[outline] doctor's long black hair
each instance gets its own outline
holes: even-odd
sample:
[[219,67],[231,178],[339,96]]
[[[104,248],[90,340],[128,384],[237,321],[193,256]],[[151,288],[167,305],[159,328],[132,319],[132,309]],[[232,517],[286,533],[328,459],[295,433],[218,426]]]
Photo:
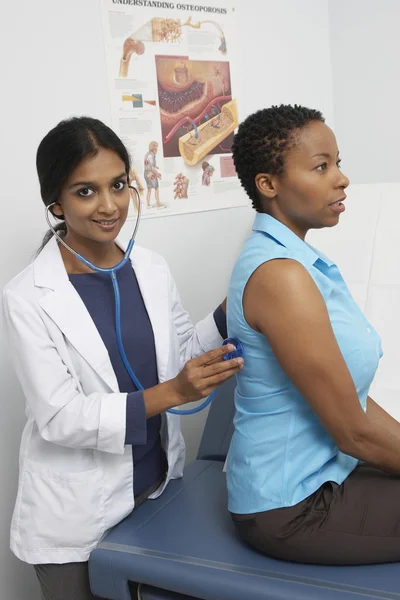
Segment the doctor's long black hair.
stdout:
[[[121,159],[125,165],[126,172],[129,178],[130,162],[129,154],[123,143],[113,130],[99,120],[85,116],[80,117],[73,117],[62,121],[45,136],[38,147],[36,159],[36,164],[43,203],[48,206],[57,201],[66,182],[71,173],[86,156],[95,156],[101,148],[114,151]],[[44,237],[38,252],[38,255],[54,234],[49,230]],[[61,222],[56,225],[56,231],[66,231],[66,225],[61,216]]]

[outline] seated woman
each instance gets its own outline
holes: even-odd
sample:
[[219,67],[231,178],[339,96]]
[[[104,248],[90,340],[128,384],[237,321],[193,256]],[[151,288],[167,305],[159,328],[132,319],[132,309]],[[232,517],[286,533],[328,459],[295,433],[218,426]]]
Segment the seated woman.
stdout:
[[228,296],[228,335],[238,337],[244,345],[246,367],[237,377],[235,429],[228,458],[227,473],[230,512],[242,538],[255,548],[273,557],[307,563],[348,565],[400,561],[400,425],[367,395],[382,353],[380,339],[353,299],[336,265],[305,241],[308,230],[338,225],[349,180],[342,172],[336,139],[320,112],[299,106],[282,106],[262,110],[248,117],[240,126],[234,141],[233,156],[239,178],[257,213],[253,230],[234,268]]

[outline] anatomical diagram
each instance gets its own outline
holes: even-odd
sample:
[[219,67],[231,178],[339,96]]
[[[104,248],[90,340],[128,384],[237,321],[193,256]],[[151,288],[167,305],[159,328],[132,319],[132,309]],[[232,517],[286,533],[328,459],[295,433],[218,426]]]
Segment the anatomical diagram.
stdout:
[[163,149],[164,157],[176,157],[181,156],[188,165],[195,165],[206,155],[212,153],[230,153],[234,129],[238,126],[238,119],[236,101],[232,99],[229,63],[221,61],[202,61],[190,60],[186,57],[156,56],[156,66],[160,115],[163,140]]
[[122,78],[128,77],[131,58],[135,54],[139,56],[145,52],[145,42],[170,43],[177,43],[181,42],[183,29],[210,29],[215,31],[218,42],[218,49],[222,54],[226,54],[227,49],[225,36],[222,29],[219,24],[214,21],[208,20],[199,21],[193,24],[190,16],[183,24],[179,19],[157,18],[152,19],[129,36],[123,43],[119,76]]
[[187,199],[188,195],[189,179],[184,174],[180,173],[176,177],[174,183],[174,199]]

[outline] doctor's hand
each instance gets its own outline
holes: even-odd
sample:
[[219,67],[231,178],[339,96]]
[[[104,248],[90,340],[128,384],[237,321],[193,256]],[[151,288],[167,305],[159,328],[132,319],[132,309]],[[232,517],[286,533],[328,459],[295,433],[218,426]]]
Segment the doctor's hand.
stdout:
[[188,361],[182,371],[170,382],[178,399],[178,404],[183,404],[199,400],[211,394],[216,388],[243,368],[244,364],[243,358],[236,358],[229,360],[223,360],[224,355],[235,350],[235,346],[229,345],[209,351],[198,357]]
[[235,350],[234,345],[226,345],[210,351],[194,359],[188,361],[182,371],[175,378],[143,391],[146,413],[148,418],[171,408],[199,400],[207,396],[216,388],[241,370],[245,364],[242,357],[224,361],[224,355]]

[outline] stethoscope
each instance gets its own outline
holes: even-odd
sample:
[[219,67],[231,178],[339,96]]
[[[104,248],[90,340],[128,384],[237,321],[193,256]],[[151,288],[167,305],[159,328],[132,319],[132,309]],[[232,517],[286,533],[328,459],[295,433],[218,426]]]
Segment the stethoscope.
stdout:
[[[96,272],[110,275],[113,287],[115,302],[115,323],[117,344],[120,355],[125,368],[134,384],[139,391],[144,391],[144,388],[135,374],[128,360],[122,340],[121,317],[121,309],[120,294],[117,277],[117,272],[130,260],[130,256],[133,248],[141,217],[141,206],[140,195],[134,186],[127,186],[136,194],[137,214],[136,223],[123,258],[115,266],[108,268],[104,268],[96,266],[80,254],[73,250],[59,235],[52,225],[49,216],[50,208],[57,204],[57,201],[46,207],[45,214],[46,220],[51,231],[58,241],[84,264]],[[175,409],[170,409],[166,412],[176,415],[192,415],[204,409],[211,403],[219,388],[216,388],[202,404],[192,409],[185,410]],[[243,349],[241,343],[235,338],[229,338],[223,341],[223,345],[231,344],[235,346],[235,350],[223,356],[225,361],[230,359],[243,356]]]

